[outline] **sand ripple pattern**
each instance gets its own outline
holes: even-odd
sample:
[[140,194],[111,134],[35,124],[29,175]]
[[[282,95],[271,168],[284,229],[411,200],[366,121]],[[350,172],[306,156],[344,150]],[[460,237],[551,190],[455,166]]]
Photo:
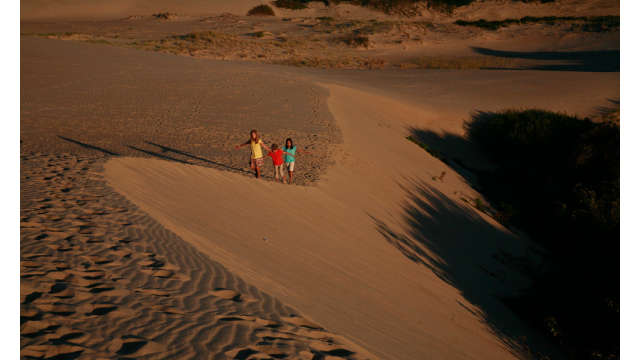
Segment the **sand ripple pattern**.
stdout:
[[342,339],[301,316],[293,309],[240,279],[164,228],[106,185],[100,174],[104,159],[46,154],[21,154],[21,359],[89,359],[112,358],[146,359],[175,358],[220,359],[315,359],[334,358],[359,359],[364,357],[345,345]]

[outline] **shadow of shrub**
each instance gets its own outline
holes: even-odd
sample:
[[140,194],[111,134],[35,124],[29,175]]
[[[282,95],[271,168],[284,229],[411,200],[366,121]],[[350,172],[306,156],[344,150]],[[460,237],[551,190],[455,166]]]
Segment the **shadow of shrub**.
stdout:
[[[548,250],[546,271],[534,274],[534,285],[522,295],[503,300],[517,313],[536,327],[542,330],[567,352],[570,359],[607,359],[619,357],[619,237],[620,233],[619,212],[620,130],[616,122],[594,122],[589,119],[536,109],[496,112],[475,112],[465,126],[466,136],[442,135],[427,130],[411,129],[411,136],[421,141],[451,164],[473,164],[460,149],[479,150],[496,166],[492,169],[460,171],[488,200],[497,211],[496,218],[508,227],[522,229]],[[451,154],[458,151],[454,162]]]

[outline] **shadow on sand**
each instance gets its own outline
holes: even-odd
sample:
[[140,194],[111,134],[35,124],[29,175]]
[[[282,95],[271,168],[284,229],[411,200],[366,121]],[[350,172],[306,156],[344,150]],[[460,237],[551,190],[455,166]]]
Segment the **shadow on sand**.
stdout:
[[160,148],[162,152],[169,152],[184,156],[189,158],[203,162],[210,165],[232,171],[235,171],[243,173],[252,174],[251,172],[238,168],[227,165],[201,157],[191,154],[187,152],[166,146],[155,143],[148,141],[144,141],[148,144]]
[[[414,128],[408,129],[412,139],[430,153],[450,166],[487,198],[495,210],[483,206],[495,219],[511,228],[523,229],[535,242],[535,246],[523,251],[508,251],[504,246],[522,241],[510,241],[508,235],[492,228],[478,217],[426,184],[414,184],[406,191],[409,199],[404,211],[407,233],[403,235],[374,219],[379,230],[386,239],[412,260],[425,266],[461,291],[467,300],[482,310],[485,321],[509,344],[527,334],[501,316],[511,310],[561,350],[560,358],[583,359],[616,357],[619,349],[619,126],[606,122],[592,122],[580,118],[537,110],[528,110],[515,114],[476,111],[465,125],[466,136]],[[507,269],[482,271],[497,279],[493,283],[482,280],[477,267],[490,262],[492,258],[522,274],[531,281],[528,288],[519,289],[500,283],[516,273]],[[607,107],[595,110],[603,115],[618,111],[619,100],[611,99]],[[494,164],[477,161],[484,154],[491,157]],[[531,348],[540,351],[533,342],[529,342]]]
[[585,51],[563,52],[528,52],[506,51],[497,50],[479,47],[472,47],[473,51],[478,54],[497,57],[523,59],[545,61],[554,61],[554,64],[542,64],[525,67],[526,70],[544,70],[567,71],[598,72],[620,72],[620,50]]
[[113,152],[103,148],[88,144],[59,135],[57,137],[65,141],[70,142],[88,149],[99,151],[104,153],[108,155],[116,156],[120,156],[120,154]]
[[[172,161],[184,164],[200,165],[246,174],[253,176],[252,172],[236,167],[231,166],[202,157],[180,150],[148,141],[145,141],[146,144],[151,145],[160,149],[160,152],[152,151],[128,144],[126,147],[137,152],[140,152],[150,156],[159,158],[165,160]],[[111,156],[121,156],[123,155],[94,145],[81,142],[64,136],[58,135],[60,139],[80,146],[84,148],[98,151]],[[182,159],[175,156],[170,156],[165,153],[170,153],[184,157],[188,159]]]
[[176,158],[151,151],[143,149],[133,146],[129,145],[128,147],[131,149],[162,159],[172,161],[178,162],[184,164],[190,164],[190,162]]
[[485,322],[496,335],[513,354],[519,357],[531,355],[531,349],[544,349],[544,353],[551,352],[540,340],[541,336],[524,325],[499,298],[514,295],[530,284],[522,274],[532,271],[525,262],[520,262],[514,253],[520,256],[535,256],[535,250],[526,246],[524,242],[513,235],[489,223],[471,208],[461,205],[425,182],[409,181],[408,186],[401,186],[408,196],[403,208],[405,231],[395,230],[387,224],[371,216],[378,231],[387,241],[410,260],[430,270],[444,281],[459,290],[472,307],[459,303],[465,309]]

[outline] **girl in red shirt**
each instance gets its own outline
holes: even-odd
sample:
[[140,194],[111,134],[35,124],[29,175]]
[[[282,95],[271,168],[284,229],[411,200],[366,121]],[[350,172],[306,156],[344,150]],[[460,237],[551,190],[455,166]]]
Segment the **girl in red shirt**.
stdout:
[[283,169],[284,160],[283,159],[283,154],[286,154],[292,156],[294,155],[280,149],[277,143],[273,143],[271,147],[271,151],[266,155],[272,158],[273,163],[274,167],[274,176],[277,182],[280,178],[284,184],[286,182]]

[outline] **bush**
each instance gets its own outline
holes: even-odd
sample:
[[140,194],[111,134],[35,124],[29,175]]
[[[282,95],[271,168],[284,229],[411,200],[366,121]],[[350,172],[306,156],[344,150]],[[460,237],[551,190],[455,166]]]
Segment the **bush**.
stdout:
[[172,19],[176,17],[176,14],[168,12],[161,12],[163,13],[158,13],[151,15],[157,19],[168,20]]
[[370,43],[368,36],[366,36],[355,34],[350,34],[336,38],[337,41],[345,44],[352,47],[369,47]]
[[548,250],[548,271],[536,274],[533,288],[523,296],[507,300],[514,309],[544,331],[576,359],[615,358],[619,355],[619,242],[620,226],[619,211],[620,129],[614,122],[598,122],[558,113],[533,109],[524,111],[510,110],[498,113],[478,113],[466,126],[468,140],[482,148],[497,166],[496,170],[480,174],[479,183],[483,193],[498,212],[500,219],[529,233]]
[[[324,0],[322,1],[326,6],[331,3],[338,4],[342,2],[360,6],[372,8],[386,12],[393,12],[393,11],[414,6],[421,3],[426,4],[430,7],[448,10],[450,11],[456,7],[470,4],[473,0]],[[274,0],[274,5],[280,8],[284,8],[296,10],[308,8],[308,4],[312,0]]]
[[248,11],[247,15],[250,16],[275,16],[275,14],[273,10],[270,6],[266,5],[262,4],[264,5],[259,5],[255,7]]
[[576,30],[581,30],[587,32],[604,32],[619,28],[620,24],[619,16],[605,16],[583,17],[558,17],[554,16],[538,17],[527,16],[519,19],[507,19],[496,21],[489,21],[482,19],[473,21],[458,20],[454,23],[460,26],[472,26],[482,28],[489,30],[497,30],[502,27],[506,27],[511,25],[532,24],[540,23],[555,24],[559,22],[578,22],[582,24],[573,27]]
[[272,3],[277,7],[294,10],[299,10],[307,8],[310,1],[311,0],[277,0]]

